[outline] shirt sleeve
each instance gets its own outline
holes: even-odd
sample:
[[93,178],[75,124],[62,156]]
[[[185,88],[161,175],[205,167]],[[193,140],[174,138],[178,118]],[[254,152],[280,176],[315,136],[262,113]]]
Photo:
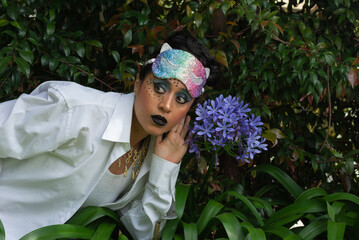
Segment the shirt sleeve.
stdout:
[[149,176],[149,180],[145,187],[144,193],[142,198],[133,202],[128,210],[122,211],[121,209],[122,214],[121,221],[134,239],[142,239],[140,240],[152,239],[154,234],[155,228],[157,223],[160,222],[162,230],[167,219],[171,219],[176,217],[174,209],[174,203],[175,187],[180,167],[180,164],[175,164],[165,160],[153,154]]
[[52,87],[50,83],[46,82],[38,87],[30,94],[23,94],[18,99],[1,103],[0,104],[0,158],[4,158],[25,159],[47,151],[53,150],[63,143],[64,136],[66,131],[65,127],[67,122],[68,116],[67,105],[61,93]]

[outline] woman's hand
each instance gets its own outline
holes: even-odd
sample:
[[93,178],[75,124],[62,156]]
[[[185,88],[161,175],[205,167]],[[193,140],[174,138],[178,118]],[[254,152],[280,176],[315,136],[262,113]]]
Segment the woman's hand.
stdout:
[[154,147],[154,154],[168,161],[175,163],[179,163],[185,154],[187,150],[188,146],[188,139],[189,138],[185,139],[188,131],[188,127],[191,117],[187,116],[180,121],[174,128],[170,130],[165,138],[162,138],[162,135],[157,137]]

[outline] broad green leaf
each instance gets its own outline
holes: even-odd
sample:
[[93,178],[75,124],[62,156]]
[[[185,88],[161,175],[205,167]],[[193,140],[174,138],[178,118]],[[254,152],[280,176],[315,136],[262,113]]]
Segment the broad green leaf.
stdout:
[[336,222],[329,220],[328,221],[328,228],[327,226],[328,231],[327,232],[328,240],[335,240],[344,239],[344,236],[346,225],[344,222]]
[[335,221],[335,214],[336,216],[334,208],[327,202],[327,208],[328,214],[331,220],[334,221]]
[[5,69],[8,65],[12,58],[12,56],[8,56],[0,58],[0,73],[5,70]]
[[18,50],[21,57],[26,61],[31,64],[32,64],[33,60],[34,60],[34,56],[31,50],[25,51],[27,50]]
[[290,235],[283,239],[284,240],[305,240],[300,237],[301,236],[296,235]]
[[215,57],[217,61],[218,62],[223,65],[227,67],[228,69],[228,64],[227,57],[225,52],[221,50],[219,50],[215,55]]
[[63,50],[66,57],[68,57],[69,56],[71,51],[67,44],[63,44],[62,47]]
[[113,50],[112,49],[111,53],[117,63],[121,62],[120,61],[120,56],[118,52],[119,51]]
[[3,2],[4,7],[8,7],[7,0],[2,0],[2,4]]
[[115,223],[103,222],[98,226],[98,227],[93,235],[90,240],[105,240],[110,239],[112,233],[116,226],[116,224]]
[[[216,216],[222,223],[226,231],[229,240],[233,240],[244,239],[244,234],[243,236],[242,228],[237,218],[231,213],[223,213],[223,214]],[[258,239],[256,238],[251,238],[254,239]]]
[[123,234],[119,235],[119,236],[117,240],[130,240]]
[[0,240],[5,240],[5,232],[4,227],[0,218]]
[[273,210],[270,204],[266,201],[260,198],[256,197],[248,197],[249,200],[258,202],[263,208],[266,212],[269,217],[273,214]]
[[22,73],[24,73],[28,78],[30,74],[30,65],[23,59],[19,57],[15,57],[14,60],[17,64]]
[[119,217],[115,212],[107,208],[101,207],[94,207],[90,207],[84,208],[78,211],[71,219],[66,222],[70,224],[75,224],[81,226],[85,226],[98,219],[105,216],[112,218],[114,220],[119,223],[120,222]]
[[132,39],[132,31],[130,28],[126,33],[123,40],[123,47],[126,47],[131,43]]
[[175,208],[178,220],[179,219],[181,219],[184,211],[187,199],[188,194],[191,187],[191,185],[187,184],[181,184],[181,183],[176,186],[176,191],[175,200],[176,198],[175,204]]
[[172,240],[175,233],[177,229],[178,223],[179,225],[179,220],[177,219],[172,219],[174,220],[167,221],[165,226],[162,232],[162,240]]
[[[326,191],[322,188],[311,188],[300,194],[300,196],[296,199],[296,203],[297,202],[310,199],[317,197],[327,196],[325,195],[327,195]],[[313,162],[315,162],[314,160]]]
[[189,239],[194,240],[198,239],[197,228],[196,224],[194,223],[190,223],[190,224],[183,222],[182,221],[183,226],[184,234],[185,239]]
[[243,225],[241,226],[247,228],[247,229],[249,233],[250,239],[257,240],[266,240],[266,237],[264,231],[262,229],[253,227],[252,225],[245,222],[240,224]]
[[259,172],[263,172],[267,173],[271,175],[279,181],[287,190],[290,193],[296,198],[300,195],[303,191],[296,182],[285,173],[285,172],[278,168],[271,165],[265,164],[263,164],[258,167],[253,169]]
[[27,38],[27,40],[37,47],[39,46],[39,43],[33,38]]
[[335,61],[335,59],[332,54],[333,53],[327,52],[325,53],[324,54],[325,60],[327,64],[332,65],[330,66],[334,65]]
[[319,221],[315,221],[306,226],[300,231],[299,236],[303,238],[305,240],[309,240],[314,239],[319,235],[324,232],[327,231],[327,222],[323,220],[317,220]]
[[295,220],[295,216],[298,215],[309,213],[325,212],[327,210],[325,201],[322,199],[308,199],[310,200],[301,201],[291,204],[285,207],[274,213],[271,217],[266,220],[266,224],[277,224],[275,223],[281,221],[282,224],[286,222],[288,223],[294,220]]
[[67,224],[64,224],[60,225],[53,225],[40,228],[29,233],[22,237],[20,240],[50,240],[62,238],[71,238],[90,239],[94,233],[94,230],[79,226]]
[[214,200],[210,199],[209,201],[203,210],[199,218],[196,223],[199,235],[202,232],[207,225],[210,220],[216,216],[219,211],[223,208],[223,205],[220,203]]
[[289,236],[294,235],[294,233],[289,229],[285,227],[281,226],[264,226],[263,229],[266,233],[269,233],[274,234],[278,236],[282,239],[284,239]]
[[14,21],[11,21],[10,24],[16,28],[19,29],[21,29],[21,27],[18,22]]
[[358,205],[359,205],[359,197],[354,195],[350,193],[346,193],[342,192],[343,193],[334,193],[326,196],[325,199],[326,200],[329,202],[331,202],[341,200],[347,200],[352,202]]
[[90,41],[85,41],[86,44],[99,48],[103,48],[102,43],[100,41],[94,40],[88,40]]
[[264,223],[261,217],[256,209],[250,201],[246,197],[239,193],[232,191],[228,191],[226,192],[225,192],[219,196],[218,197],[217,199],[219,200],[224,198],[228,196],[227,195],[240,199],[250,210],[257,220],[260,226],[264,226]]

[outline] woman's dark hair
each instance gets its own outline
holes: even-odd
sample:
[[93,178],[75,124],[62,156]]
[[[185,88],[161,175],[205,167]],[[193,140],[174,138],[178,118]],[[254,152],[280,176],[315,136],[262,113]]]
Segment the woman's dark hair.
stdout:
[[[188,31],[180,31],[176,32],[165,40],[173,49],[178,49],[186,51],[190,53],[196,57],[202,63],[204,67],[210,68],[210,75],[205,83],[209,85],[216,79],[219,68],[218,64],[215,60],[209,53],[208,49],[197,39],[191,35]],[[143,81],[147,75],[152,69],[152,64],[146,64],[141,70],[139,76],[140,80]],[[159,50],[154,53],[155,54],[151,57],[155,58],[159,54]]]

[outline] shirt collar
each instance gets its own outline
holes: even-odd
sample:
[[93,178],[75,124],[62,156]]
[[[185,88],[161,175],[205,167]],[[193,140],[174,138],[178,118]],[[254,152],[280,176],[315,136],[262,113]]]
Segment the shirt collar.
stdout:
[[129,143],[130,141],[130,137],[132,118],[133,112],[134,96],[134,92],[129,94],[122,94],[119,99],[117,103],[110,120],[108,124],[102,137],[102,139],[114,142],[118,142]]

